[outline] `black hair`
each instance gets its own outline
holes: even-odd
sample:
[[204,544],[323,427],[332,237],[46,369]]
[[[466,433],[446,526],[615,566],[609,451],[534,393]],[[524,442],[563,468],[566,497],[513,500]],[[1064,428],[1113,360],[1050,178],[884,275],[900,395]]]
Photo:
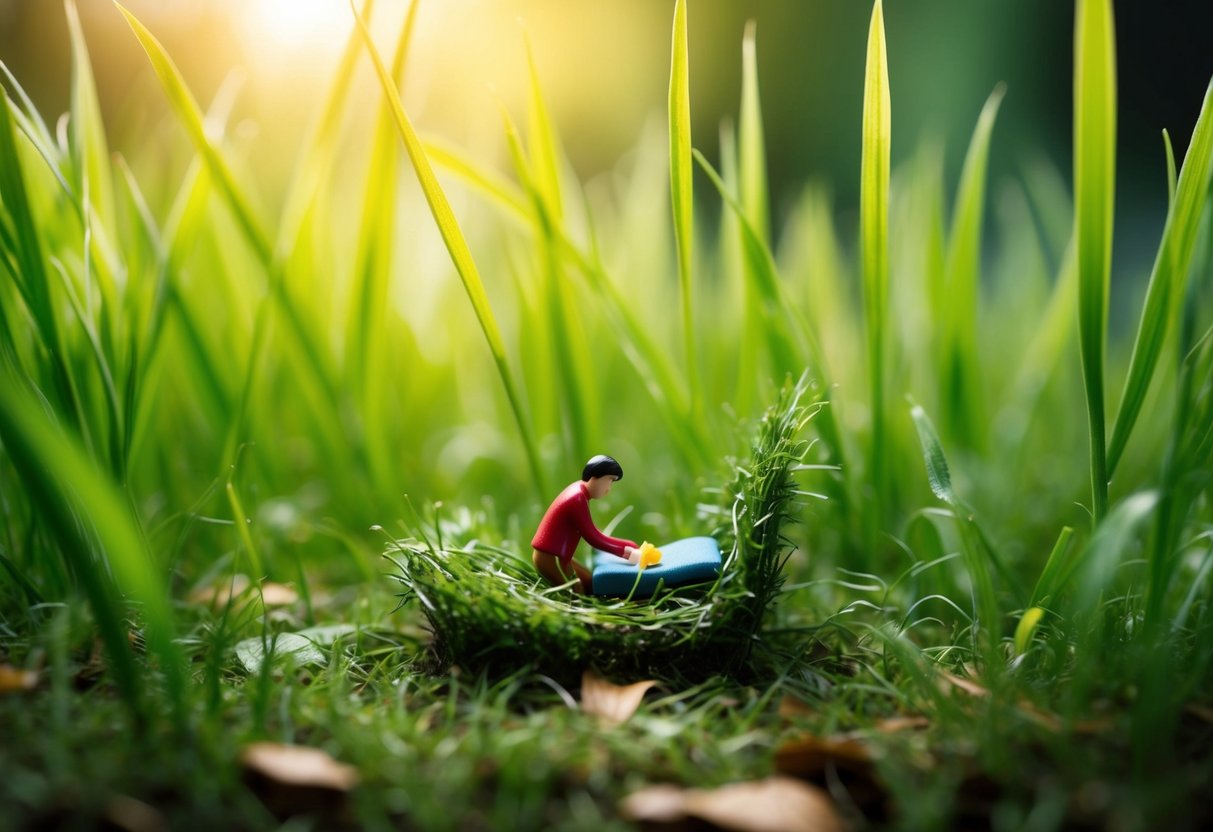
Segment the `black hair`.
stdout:
[[623,479],[623,470],[620,464],[612,457],[600,454],[593,457],[586,463],[582,473],[582,481],[588,481],[593,478],[604,476],[614,476],[618,479]]

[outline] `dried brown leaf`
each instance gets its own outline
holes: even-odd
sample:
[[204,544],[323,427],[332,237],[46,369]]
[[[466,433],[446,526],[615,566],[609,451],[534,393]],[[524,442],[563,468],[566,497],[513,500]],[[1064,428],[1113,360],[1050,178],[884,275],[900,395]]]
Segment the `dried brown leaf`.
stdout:
[[107,803],[104,816],[110,827],[125,832],[162,832],[170,827],[162,813],[145,802],[124,795],[120,795],[113,798]]
[[267,607],[274,606],[285,606],[293,604],[300,598],[298,593],[292,586],[270,582],[266,582],[261,585],[261,594],[263,602]]
[[927,717],[919,715],[917,716],[903,716],[884,719],[872,726],[872,730],[878,733],[887,734],[897,733],[910,730],[923,730],[930,727],[930,721]]
[[1191,715],[1207,723],[1213,724],[1213,707],[1192,703],[1185,706],[1184,710]]
[[735,783],[709,790],[694,789],[684,790],[671,786],[655,786],[629,795],[620,805],[621,814],[627,819],[648,824],[677,824],[689,818],[705,821],[722,829],[738,832],[840,832],[847,827],[829,796],[821,789],[795,779],[777,776],[758,781]]
[[196,589],[187,596],[190,603],[219,607],[226,606],[233,597],[238,597],[246,591],[251,583],[249,578],[241,573],[225,578],[210,586],[206,586]]
[[38,674],[34,671],[20,669],[8,664],[0,664],[0,694],[25,692],[34,690],[38,683]]
[[778,715],[784,719],[791,719],[797,717],[804,717],[813,716],[816,712],[816,710],[799,698],[789,695],[784,695],[781,699],[778,708]]
[[830,767],[866,774],[870,773],[873,756],[868,746],[858,738],[847,736],[831,738],[805,735],[785,743],[776,751],[775,760],[776,771],[812,780],[822,777]]
[[241,756],[241,762],[246,772],[259,775],[281,785],[330,790],[336,792],[347,792],[357,784],[359,777],[357,770],[353,767],[339,762],[322,750],[308,747],[268,742],[257,742],[246,747]]
[[603,679],[591,670],[583,672],[581,692],[582,708],[585,713],[597,716],[603,724],[610,726],[622,724],[637,710],[646,692],[657,683],[651,679],[624,686],[616,685]]

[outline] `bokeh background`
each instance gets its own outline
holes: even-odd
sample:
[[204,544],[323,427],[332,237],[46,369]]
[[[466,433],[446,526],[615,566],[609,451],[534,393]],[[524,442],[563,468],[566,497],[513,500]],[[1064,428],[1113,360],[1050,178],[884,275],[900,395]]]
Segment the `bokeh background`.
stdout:
[[[405,99],[421,127],[491,158],[504,158],[498,107],[522,111],[527,73],[524,40],[527,36],[573,167],[585,178],[611,169],[647,129],[662,129],[667,86],[671,3],[650,0],[432,0],[422,3],[416,47],[409,70]],[[1016,174],[1027,160],[1043,155],[1069,177],[1073,4],[1062,0],[895,0],[885,5],[893,99],[894,167],[928,138],[944,143],[950,181],[954,179],[982,102],[998,83],[1008,85],[992,151],[992,182]],[[740,91],[741,38],[747,20],[755,20],[775,228],[807,180],[819,179],[834,191],[843,229],[857,202],[863,49],[871,4],[852,0],[696,0],[689,5],[694,143],[714,159],[722,119],[735,117]],[[209,101],[226,80],[238,83],[237,118],[259,172],[258,186],[269,202],[282,190],[303,128],[332,71],[351,21],[347,0],[129,0],[127,6],[154,31],[177,61],[200,101]],[[1213,64],[1213,5],[1205,0],[1172,0],[1159,4],[1135,1],[1116,3],[1120,95],[1119,184],[1116,275],[1121,278],[1147,267],[1165,210],[1164,161],[1160,131],[1167,127],[1181,159]],[[111,141],[118,151],[142,147],[170,115],[147,61],[110,0],[79,0]],[[50,120],[68,108],[69,46],[62,4],[53,0],[0,0],[0,55]],[[386,44],[405,13],[405,0],[379,2],[377,20]],[[376,90],[369,84],[360,87],[370,111]]]

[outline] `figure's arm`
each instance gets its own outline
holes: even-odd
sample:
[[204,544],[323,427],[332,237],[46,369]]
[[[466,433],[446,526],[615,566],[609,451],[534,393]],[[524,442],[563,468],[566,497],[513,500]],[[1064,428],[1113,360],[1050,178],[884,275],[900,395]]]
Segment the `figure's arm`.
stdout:
[[629,550],[636,549],[639,545],[628,539],[611,537],[603,533],[594,525],[589,509],[588,500],[581,500],[577,503],[575,516],[578,529],[582,537],[593,547],[626,559],[632,554]]

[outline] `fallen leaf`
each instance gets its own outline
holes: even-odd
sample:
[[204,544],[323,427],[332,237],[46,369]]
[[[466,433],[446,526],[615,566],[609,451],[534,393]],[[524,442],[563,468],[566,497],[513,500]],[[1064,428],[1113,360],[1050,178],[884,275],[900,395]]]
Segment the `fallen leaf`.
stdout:
[[299,600],[299,594],[295,589],[287,585],[270,582],[261,584],[261,596],[265,606],[285,606],[293,604]]
[[657,683],[651,679],[624,686],[616,685],[603,679],[591,670],[586,670],[583,674],[581,687],[582,709],[585,713],[597,716],[604,725],[613,726],[623,723],[637,710],[646,692]]
[[814,715],[816,710],[799,698],[789,695],[784,695],[781,699],[778,708],[778,714],[781,718],[788,719],[796,717],[805,717]]
[[277,816],[283,817],[298,814],[332,813],[342,808],[346,795],[359,781],[358,771],[352,766],[339,762],[326,752],[314,748],[268,742],[259,742],[245,747],[240,759],[247,784]]
[[[1113,727],[1113,720],[1109,718],[1098,718],[1086,720],[1079,720],[1067,725],[1061,717],[1044,710],[1025,700],[1017,703],[1015,707],[1024,718],[1042,727],[1055,732],[1070,730],[1077,733],[1090,734],[1103,733]],[[989,696],[990,691],[974,680],[956,676],[943,670],[941,674],[941,689],[947,690],[946,685],[950,685],[973,696],[981,698]]]
[[709,790],[695,789],[682,790],[672,786],[655,786],[629,795],[620,805],[621,814],[628,820],[649,824],[678,824],[691,817],[734,832],[840,832],[847,827],[829,796],[819,788],[791,778],[777,776],[758,781],[735,783]]
[[233,597],[239,597],[247,590],[251,583],[249,578],[241,573],[225,578],[210,586],[204,586],[194,590],[188,596],[188,600],[192,603],[218,607],[226,606]]
[[325,751],[310,747],[268,742],[257,742],[246,747],[241,755],[241,762],[246,771],[258,773],[280,784],[330,789],[342,792],[348,791],[356,785],[359,778],[357,770],[353,767],[337,761]]
[[104,816],[109,825],[107,828],[113,828],[127,832],[160,832],[169,828],[165,818],[158,810],[144,802],[125,795],[120,795],[109,800],[106,806]]
[[20,669],[8,664],[0,664],[0,694],[25,692],[34,690],[38,683],[38,674],[34,671]]
[[255,637],[238,642],[235,646],[237,658],[249,673],[255,674],[260,671],[268,657],[276,663],[291,658],[296,665],[326,665],[327,653],[321,649],[330,645],[338,638],[357,629],[353,625],[338,624],[312,627],[293,633],[283,633],[267,636],[265,640],[260,637]]
[[[989,690],[983,686],[971,679],[959,677],[946,671],[940,671],[940,677],[942,681],[973,696],[982,697],[989,695]],[[946,691],[946,687],[940,686]]]
[[870,822],[879,823],[889,816],[892,798],[876,771],[874,754],[871,748],[857,736],[821,737],[806,735],[788,742],[776,749],[775,768],[778,773],[796,777],[824,787],[841,788],[848,794],[849,803],[861,811]]
[[926,716],[904,716],[888,718],[876,723],[872,728],[875,732],[886,734],[896,733],[909,730],[922,730],[930,727],[930,721]]
[[812,780],[822,778],[831,767],[865,774],[870,774],[873,755],[868,746],[858,738],[847,736],[833,738],[805,735],[785,743],[777,749],[775,756],[776,771]]
[[1184,710],[1188,713],[1207,723],[1213,724],[1213,707],[1193,703],[1185,706]]

